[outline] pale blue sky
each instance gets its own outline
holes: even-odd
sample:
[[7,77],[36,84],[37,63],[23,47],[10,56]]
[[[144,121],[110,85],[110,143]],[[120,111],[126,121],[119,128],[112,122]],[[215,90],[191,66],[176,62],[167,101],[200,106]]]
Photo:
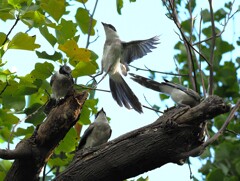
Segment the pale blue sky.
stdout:
[[[106,0],[104,1],[99,1],[97,9],[94,18],[98,20],[96,27],[99,36],[98,40],[89,46],[90,49],[96,52],[99,56],[98,63],[101,61],[103,46],[105,39],[105,34],[101,22],[109,23],[115,26],[121,39],[125,41],[150,38],[156,35],[160,35],[160,43],[154,51],[141,59],[134,61],[132,65],[143,68],[145,65],[152,69],[168,72],[175,70],[173,59],[174,52],[173,48],[178,40],[178,37],[175,32],[177,29],[175,25],[165,16],[166,10],[163,8],[160,0],[142,1],[139,0],[135,3],[129,3],[128,1],[124,1],[124,7],[122,10],[122,15],[117,14],[115,0]],[[110,93],[97,92],[95,96],[99,98],[98,108],[104,107],[107,114],[111,119],[112,134],[111,139],[113,139],[125,133],[154,122],[158,117],[154,112],[143,108],[144,114],[139,114],[132,110],[128,110],[125,108],[120,108],[112,98]],[[144,176],[149,176],[150,181],[176,181],[186,181],[190,180],[189,170],[187,165],[179,166],[175,164],[168,164],[158,169],[145,173]],[[10,62],[6,65],[11,68],[16,67],[18,74],[25,74],[33,69],[36,62],[43,62],[46,60],[39,60],[35,54],[35,53],[27,51],[10,50],[4,55],[3,59]],[[165,110],[165,104],[160,103],[159,94],[155,92],[142,87],[126,77],[125,79],[136,94],[142,104],[147,105],[143,95],[145,95],[148,100],[152,105],[156,104],[161,106],[161,110]],[[37,37],[37,42],[42,45],[41,50],[51,53],[53,50],[43,38],[42,39]],[[193,162],[192,169],[194,176],[197,176],[199,165],[198,158],[193,158],[192,161]],[[0,27],[4,27],[4,33],[8,32],[13,23],[12,21],[6,24],[0,21]],[[108,78],[105,78],[98,87],[100,89],[109,89]],[[25,31],[27,28],[19,23],[11,35],[13,35],[20,30]],[[78,46],[85,47],[87,37],[81,36]],[[148,76],[148,73],[140,71],[136,72],[132,67],[131,71],[144,76]],[[95,1],[86,4],[88,9],[92,9]],[[31,30],[29,35],[34,35],[39,32],[36,30]],[[170,100],[167,102],[169,107],[175,104]],[[163,75],[157,75],[157,80],[161,81]],[[202,7],[206,6],[207,0],[202,4]],[[231,33],[229,40],[232,41],[233,37]],[[73,19],[71,16],[67,19]],[[219,5],[215,3],[215,7]],[[73,8],[77,8],[76,4]],[[56,63],[56,65],[56,71],[58,68]],[[73,16],[75,14],[69,14]]]

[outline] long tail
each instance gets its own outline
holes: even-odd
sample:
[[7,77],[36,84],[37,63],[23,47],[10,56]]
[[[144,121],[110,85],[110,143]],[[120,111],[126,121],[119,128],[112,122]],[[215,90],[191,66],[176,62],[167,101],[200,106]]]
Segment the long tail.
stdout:
[[109,82],[110,84],[110,88],[112,95],[114,99],[118,104],[118,105],[122,107],[123,105],[127,108],[130,109],[131,107],[138,112],[141,113],[143,112],[141,104],[136,96],[124,80],[121,75],[118,72],[110,76]]
[[128,73],[132,76],[131,79],[145,87],[146,87],[159,92],[168,93],[167,89],[166,91],[165,88],[166,86],[163,85],[165,84],[157,82],[153,80],[140,76],[132,73]]

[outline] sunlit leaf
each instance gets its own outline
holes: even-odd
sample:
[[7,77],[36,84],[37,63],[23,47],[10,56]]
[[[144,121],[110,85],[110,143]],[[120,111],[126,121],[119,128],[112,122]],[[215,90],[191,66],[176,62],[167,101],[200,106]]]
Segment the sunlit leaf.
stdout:
[[72,60],[72,63],[70,64],[74,65],[74,64],[76,65],[79,61],[83,61],[87,62],[90,61],[91,52],[88,50],[83,48],[79,48],[77,44],[74,40],[69,40],[67,41],[63,44],[59,45],[59,47],[58,48],[64,52],[65,52],[68,57]]
[[71,128],[66,135],[63,140],[62,140],[57,148],[55,153],[59,154],[61,152],[70,152],[74,150],[75,150],[76,146],[76,143],[77,139],[76,141],[77,136],[76,132],[74,128]]
[[18,123],[19,119],[19,118],[16,117],[16,116],[9,112],[7,112],[7,110],[0,109],[0,116],[1,114],[0,119],[0,124],[1,126],[6,125],[4,126],[9,125],[10,125]]
[[41,5],[40,3],[41,8],[45,10],[48,14],[54,18],[54,20],[58,21],[61,18],[65,11],[65,0],[41,0]]
[[76,78],[77,77],[83,76],[86,75],[90,75],[95,73],[97,68],[96,63],[92,61],[88,62],[79,62],[76,66],[74,70],[72,72],[72,76]]
[[117,11],[119,15],[120,14],[121,16],[121,10],[123,7],[123,0],[116,0]]
[[76,0],[81,3],[85,3],[89,0]]
[[40,45],[39,44],[35,44],[36,36],[29,36],[28,34],[19,32],[19,33],[16,34],[10,42],[8,46],[9,49],[16,49],[29,50],[33,50],[40,47]]
[[45,21],[45,16],[38,11],[30,11],[26,12],[22,17],[21,15],[21,20],[27,25],[30,27],[38,27],[42,25]]
[[75,16],[76,20],[79,25],[81,29],[84,34],[88,34],[89,33],[89,29],[90,23],[91,21],[91,28],[90,35],[94,35],[95,34],[94,27],[96,24],[96,20],[94,19],[92,19],[92,22],[89,15],[89,13],[86,9],[80,8],[79,7]]
[[98,100],[96,99],[89,99],[87,100],[86,100],[83,106],[81,114],[79,120],[80,124],[87,125],[91,123],[90,117],[91,113],[92,112],[96,114],[97,111],[96,106],[98,102]]
[[0,32],[0,46],[3,44],[6,38],[6,34],[2,32]]

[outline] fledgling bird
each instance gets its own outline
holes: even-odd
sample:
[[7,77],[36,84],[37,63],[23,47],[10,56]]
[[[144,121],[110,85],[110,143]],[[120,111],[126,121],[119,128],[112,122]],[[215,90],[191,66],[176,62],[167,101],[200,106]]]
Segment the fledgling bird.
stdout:
[[81,138],[81,139],[78,146],[78,150],[85,148],[88,148],[102,145],[102,144],[107,142],[111,135],[111,133],[112,131],[107,119],[105,111],[104,112],[103,108],[96,114],[94,122],[90,124],[90,125],[86,130]]
[[179,84],[173,83],[168,81],[164,79],[165,82],[162,82],[160,83],[144,77],[131,73],[130,74],[132,79],[138,83],[146,87],[151,89],[165,94],[170,96],[174,102],[178,104],[180,106],[188,106],[193,107],[199,104],[201,100],[201,98],[199,94],[193,90],[185,87]]
[[154,49],[156,44],[158,44],[158,40],[159,40],[158,36],[153,37],[149,39],[144,40],[140,40],[127,42],[121,41],[116,31],[115,27],[110,24],[102,23],[105,31],[106,36],[106,40],[104,46],[102,61],[102,71],[105,71],[106,73],[102,79],[108,74],[109,76],[109,80],[110,88],[112,95],[114,99],[118,104],[121,108],[123,105],[130,110],[131,107],[138,112],[142,114],[142,108],[141,104],[136,96],[131,89],[127,84],[121,75],[121,73],[126,76],[129,69],[128,66],[131,62],[139,58],[141,58],[151,51],[151,49]]
[[56,100],[57,103],[60,99],[66,98],[65,97],[70,90],[74,88],[73,87],[74,82],[71,73],[71,69],[69,66],[65,65],[61,66],[60,67],[60,68],[58,72],[57,72],[51,77],[50,84],[52,88],[52,98]]

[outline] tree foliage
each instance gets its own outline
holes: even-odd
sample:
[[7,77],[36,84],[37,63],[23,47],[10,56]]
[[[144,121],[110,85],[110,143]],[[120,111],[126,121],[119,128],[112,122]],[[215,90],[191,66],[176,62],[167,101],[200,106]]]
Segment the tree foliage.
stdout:
[[[98,55],[88,48],[90,42],[89,38],[96,34],[95,26],[97,22],[93,17],[96,6],[90,11],[86,6],[87,1],[43,0],[32,1],[28,0],[2,0],[0,4],[0,20],[6,23],[11,22],[13,26],[6,32],[0,32],[0,142],[8,146],[16,142],[16,138],[24,139],[30,137],[35,127],[44,120],[45,116],[41,110],[43,105],[47,102],[51,90],[48,79],[54,71],[54,66],[56,62],[60,64],[68,63],[73,67],[72,76],[76,78],[96,73],[98,66],[96,62]],[[238,39],[231,43],[223,37],[230,22],[238,10],[235,3],[230,1],[223,4],[221,8],[212,10],[211,5],[211,0],[209,0],[209,8],[197,11],[198,4],[195,0],[185,1],[163,1],[169,21],[173,21],[176,25],[180,39],[175,46],[176,53],[174,58],[178,67],[176,71],[181,74],[188,74],[180,78],[174,77],[173,82],[179,82],[179,78],[185,84],[201,93],[203,97],[214,94],[224,98],[230,104],[235,105],[239,99],[240,90],[239,85],[240,80],[239,76],[240,58],[236,53],[239,49],[240,41],[240,34],[236,32]],[[206,149],[205,153],[198,158],[206,161],[200,170],[204,180],[227,180],[236,181],[240,179],[240,159],[239,154],[240,144],[238,135],[240,131],[239,112],[235,112],[235,118],[228,125],[228,131],[213,144]],[[56,149],[47,163],[53,174],[57,174],[65,169],[72,159],[73,155],[69,154],[75,149],[79,139],[79,131],[72,128]],[[38,58],[45,59],[43,63],[36,62],[35,67],[32,71],[22,77],[4,67],[8,63],[4,58],[4,54],[11,49],[34,51]],[[78,124],[90,124],[89,117],[97,111],[98,98],[94,98],[94,92],[91,92],[91,97],[85,102]],[[227,118],[227,115],[221,115],[208,122],[208,132],[211,137],[220,129]],[[4,178],[11,165],[10,161],[0,160],[0,178]],[[52,54],[35,41],[41,38],[45,39],[52,48]],[[124,4],[122,0],[116,0],[116,10],[120,14]],[[87,37],[86,47],[79,47],[78,43],[82,35]],[[29,123],[27,127],[14,129],[22,121]],[[19,23],[25,24],[29,29],[23,30],[17,29]],[[31,33],[32,29],[37,31],[36,36]],[[166,99],[166,96],[161,96],[161,99]],[[234,55],[229,58],[226,54]],[[26,115],[26,120],[21,116]],[[73,2],[76,7],[72,8]],[[13,32],[16,28],[18,33]],[[151,72],[153,78],[155,73]],[[138,180],[149,180],[141,178]]]

